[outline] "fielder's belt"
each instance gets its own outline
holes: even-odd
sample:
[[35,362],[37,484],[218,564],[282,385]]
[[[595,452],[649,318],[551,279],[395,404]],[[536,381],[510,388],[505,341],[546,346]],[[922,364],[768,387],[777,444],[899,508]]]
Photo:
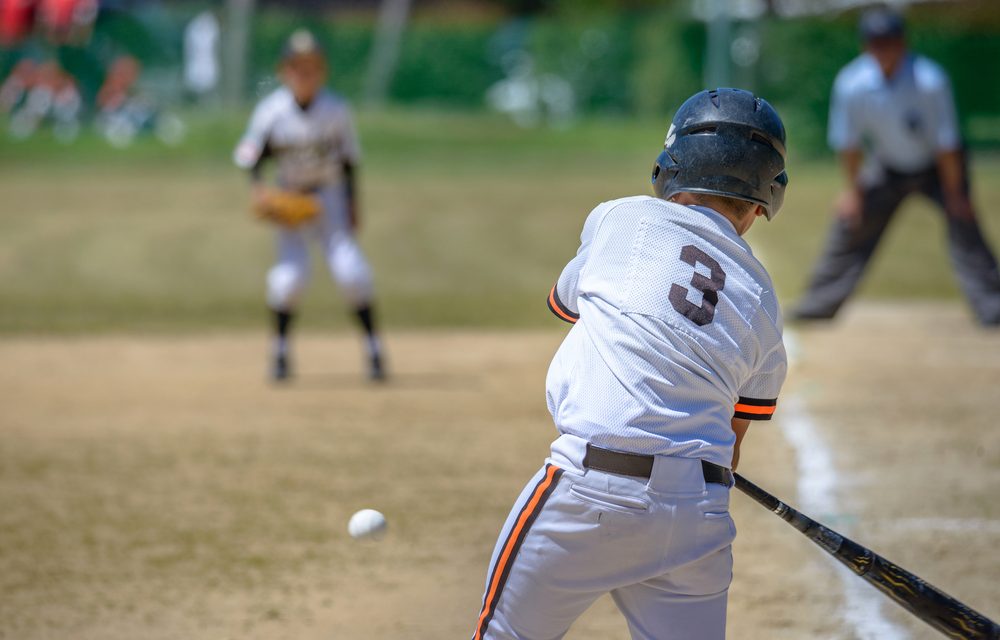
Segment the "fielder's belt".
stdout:
[[[655,456],[614,451],[596,446],[588,443],[586,447],[586,454],[583,461],[584,468],[597,470],[622,475],[649,479],[651,475]],[[731,470],[701,459],[702,468],[705,482],[732,486],[734,479]]]

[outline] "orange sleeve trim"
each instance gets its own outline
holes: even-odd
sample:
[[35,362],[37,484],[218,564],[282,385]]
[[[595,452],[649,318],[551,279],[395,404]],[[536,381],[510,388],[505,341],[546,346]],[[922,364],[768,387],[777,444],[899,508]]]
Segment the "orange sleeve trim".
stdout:
[[776,409],[777,399],[771,399],[763,400],[757,399],[740,397],[734,407],[734,418],[754,420],[770,420]]
[[753,406],[742,404],[736,404],[735,409],[737,412],[750,413],[758,415],[772,415],[775,411],[776,407],[769,407]]
[[547,302],[548,308],[559,318],[571,324],[575,324],[579,318],[579,314],[574,313],[566,307],[558,297],[557,288],[558,283],[552,287]]

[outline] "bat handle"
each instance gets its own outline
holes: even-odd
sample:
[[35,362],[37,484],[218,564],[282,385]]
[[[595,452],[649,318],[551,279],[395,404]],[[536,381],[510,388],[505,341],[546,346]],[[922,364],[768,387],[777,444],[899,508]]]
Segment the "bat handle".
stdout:
[[739,473],[734,473],[735,487],[756,501],[770,510],[780,515],[787,509],[787,505],[768,492],[748,480]]

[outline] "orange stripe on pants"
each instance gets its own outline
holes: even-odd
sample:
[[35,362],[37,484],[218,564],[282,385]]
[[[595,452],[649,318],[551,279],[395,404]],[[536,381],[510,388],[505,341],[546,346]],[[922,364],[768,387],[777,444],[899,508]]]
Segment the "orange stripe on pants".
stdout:
[[545,476],[536,487],[513,527],[503,548],[497,559],[484,599],[484,603],[473,640],[481,640],[494,610],[505,575],[510,564],[529,523],[544,504],[544,498],[554,485],[555,481],[562,472],[560,468],[553,465],[547,465]]

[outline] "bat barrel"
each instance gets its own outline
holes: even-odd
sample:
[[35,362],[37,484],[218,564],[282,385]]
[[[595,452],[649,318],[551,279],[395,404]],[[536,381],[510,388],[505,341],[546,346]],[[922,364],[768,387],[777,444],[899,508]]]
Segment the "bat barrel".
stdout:
[[914,615],[951,638],[974,640],[1000,640],[1000,625],[975,611],[906,570],[850,539],[804,515],[740,475],[735,473],[735,486],[747,495],[776,514],[801,532],[832,556]]

